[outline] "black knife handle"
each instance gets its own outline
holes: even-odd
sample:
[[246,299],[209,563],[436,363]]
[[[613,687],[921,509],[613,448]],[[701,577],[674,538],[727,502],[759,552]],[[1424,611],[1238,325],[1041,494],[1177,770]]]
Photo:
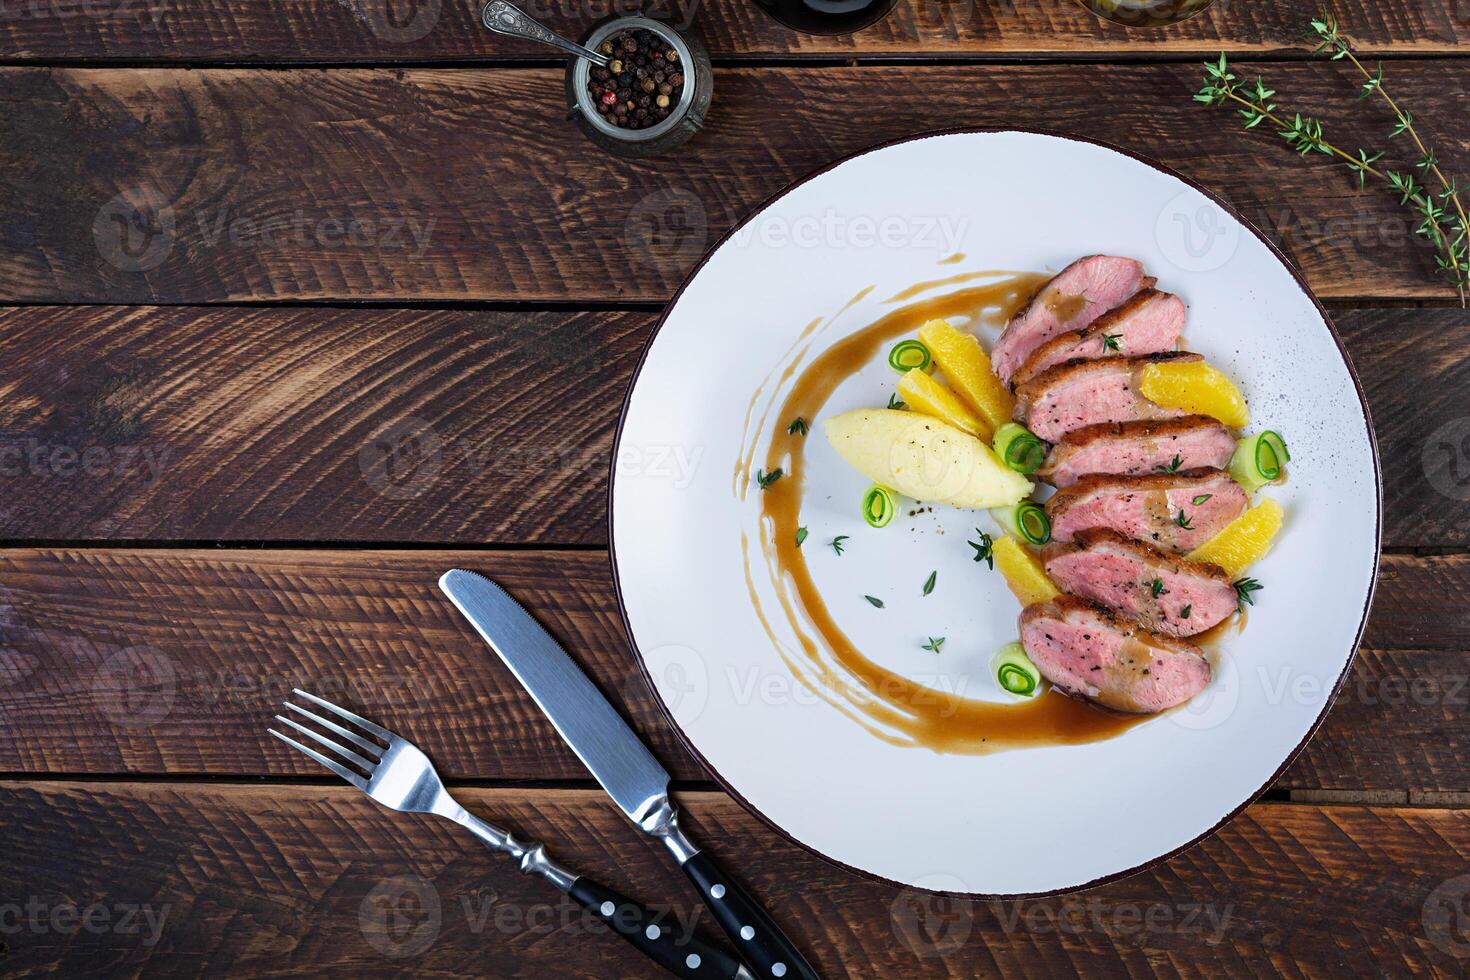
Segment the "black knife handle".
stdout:
[[700,892],[718,922],[734,943],[738,954],[752,970],[757,980],[821,980],[798,950],[754,900],[717,863],[707,852],[700,851],[684,861],[683,868]]
[[721,949],[710,945],[693,935],[680,937],[672,930],[657,924],[658,915],[621,894],[582,875],[574,881],[568,893],[580,904],[655,962],[677,976],[694,980],[733,980],[740,975],[741,962]]

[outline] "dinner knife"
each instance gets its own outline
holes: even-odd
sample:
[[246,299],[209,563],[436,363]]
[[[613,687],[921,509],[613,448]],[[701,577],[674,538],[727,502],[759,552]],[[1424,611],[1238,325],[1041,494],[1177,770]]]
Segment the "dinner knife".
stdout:
[[523,685],[569,745],[623,812],[645,833],[663,842],[695,885],[721,928],[731,937],[740,956],[761,980],[818,980],[818,975],[774,922],[729,874],[707,853],[697,848],[679,827],[678,810],[668,795],[670,776],[555,639],[497,584],[476,573],[455,569],[442,575],[439,586]]

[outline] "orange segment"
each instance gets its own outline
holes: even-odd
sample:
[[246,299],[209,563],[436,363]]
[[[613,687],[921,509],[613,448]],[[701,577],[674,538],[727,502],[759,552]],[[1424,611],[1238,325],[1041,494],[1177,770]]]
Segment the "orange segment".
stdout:
[[1014,409],[1014,398],[994,373],[989,358],[975,336],[956,329],[943,319],[928,321],[918,332],[919,338],[930,350],[936,364],[953,390],[985,421],[991,431],[1011,420]]
[[898,395],[913,411],[939,419],[984,440],[989,440],[991,435],[987,424],[947,387],[920,369],[912,369],[899,380]]
[[1037,555],[1009,535],[994,541],[992,551],[996,567],[1006,580],[1008,586],[1020,601],[1023,607],[1049,601],[1060,595],[1060,591],[1047,575]]
[[1182,363],[1168,362],[1147,365],[1143,370],[1140,389],[1143,396],[1161,406],[1213,417],[1232,428],[1242,428],[1249,423],[1249,410],[1241,391],[1221,372],[1204,361]]
[[1282,507],[1274,500],[1265,498],[1255,507],[1244,513],[1213,538],[1186,556],[1191,560],[1210,563],[1220,566],[1233,578],[1241,575],[1248,567],[1266,554],[1283,523],[1284,515]]

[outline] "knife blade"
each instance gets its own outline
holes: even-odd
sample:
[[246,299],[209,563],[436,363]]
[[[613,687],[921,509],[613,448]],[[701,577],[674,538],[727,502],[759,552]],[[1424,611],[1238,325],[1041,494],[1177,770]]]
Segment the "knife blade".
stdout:
[[668,796],[669,775],[555,639],[497,584],[473,572],[456,569],[441,575],[439,586],[528,691],[564,739],[626,815],[647,834],[663,841],[700,893],[717,922],[735,944],[742,958],[761,980],[820,980],[798,949],[748,893],[707,853],[697,848],[680,829],[677,809]]
[[523,685],[567,743],[633,823],[641,824],[667,799],[670,776],[556,640],[510,596],[494,582],[476,573],[455,569],[442,575],[439,586]]

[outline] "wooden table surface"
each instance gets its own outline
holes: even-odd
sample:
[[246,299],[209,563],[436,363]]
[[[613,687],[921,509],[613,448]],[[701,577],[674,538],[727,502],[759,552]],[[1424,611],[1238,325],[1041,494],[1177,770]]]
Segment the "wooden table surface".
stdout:
[[[336,697],[421,742],[475,809],[545,839],[565,861],[710,929],[682,876],[629,827],[503,669],[472,643],[432,586],[439,570],[459,564],[499,577],[562,639],[668,766],[697,837],[734,866],[830,978],[1088,974],[1461,974],[1470,962],[1470,665],[1470,322],[1389,194],[1353,191],[1344,172],[1191,102],[1205,57],[1226,48],[1350,146],[1384,143],[1390,120],[1341,65],[1308,59],[1307,9],[1289,0],[1226,0],[1194,23],[1154,34],[1103,27],[1068,0],[902,0],[890,20],[853,38],[804,38],[772,24],[747,0],[658,0],[653,12],[702,26],[718,68],[708,129],[677,158],[621,164],[599,155],[563,119],[560,65],[540,50],[486,34],[465,0],[2,0],[0,4],[0,858],[0,974],[597,977],[650,975],[642,959],[565,901],[443,822],[389,814],[265,736],[266,720],[293,685]],[[851,876],[778,838],[714,785],[664,725],[629,652],[613,597],[605,545],[606,466],[622,393],[658,312],[709,243],[785,183],[867,144],[931,128],[1031,124],[1108,139],[1169,164],[1227,198],[1281,245],[1331,309],[1367,390],[1383,451],[1386,515],[1382,580],[1355,673],[1315,738],[1270,791],[1211,839],[1146,873],[1072,896],[1002,904],[941,899]],[[1337,15],[1376,58],[1450,170],[1470,179],[1470,8],[1464,0],[1336,0]],[[572,0],[529,7],[576,34],[615,4]]]

